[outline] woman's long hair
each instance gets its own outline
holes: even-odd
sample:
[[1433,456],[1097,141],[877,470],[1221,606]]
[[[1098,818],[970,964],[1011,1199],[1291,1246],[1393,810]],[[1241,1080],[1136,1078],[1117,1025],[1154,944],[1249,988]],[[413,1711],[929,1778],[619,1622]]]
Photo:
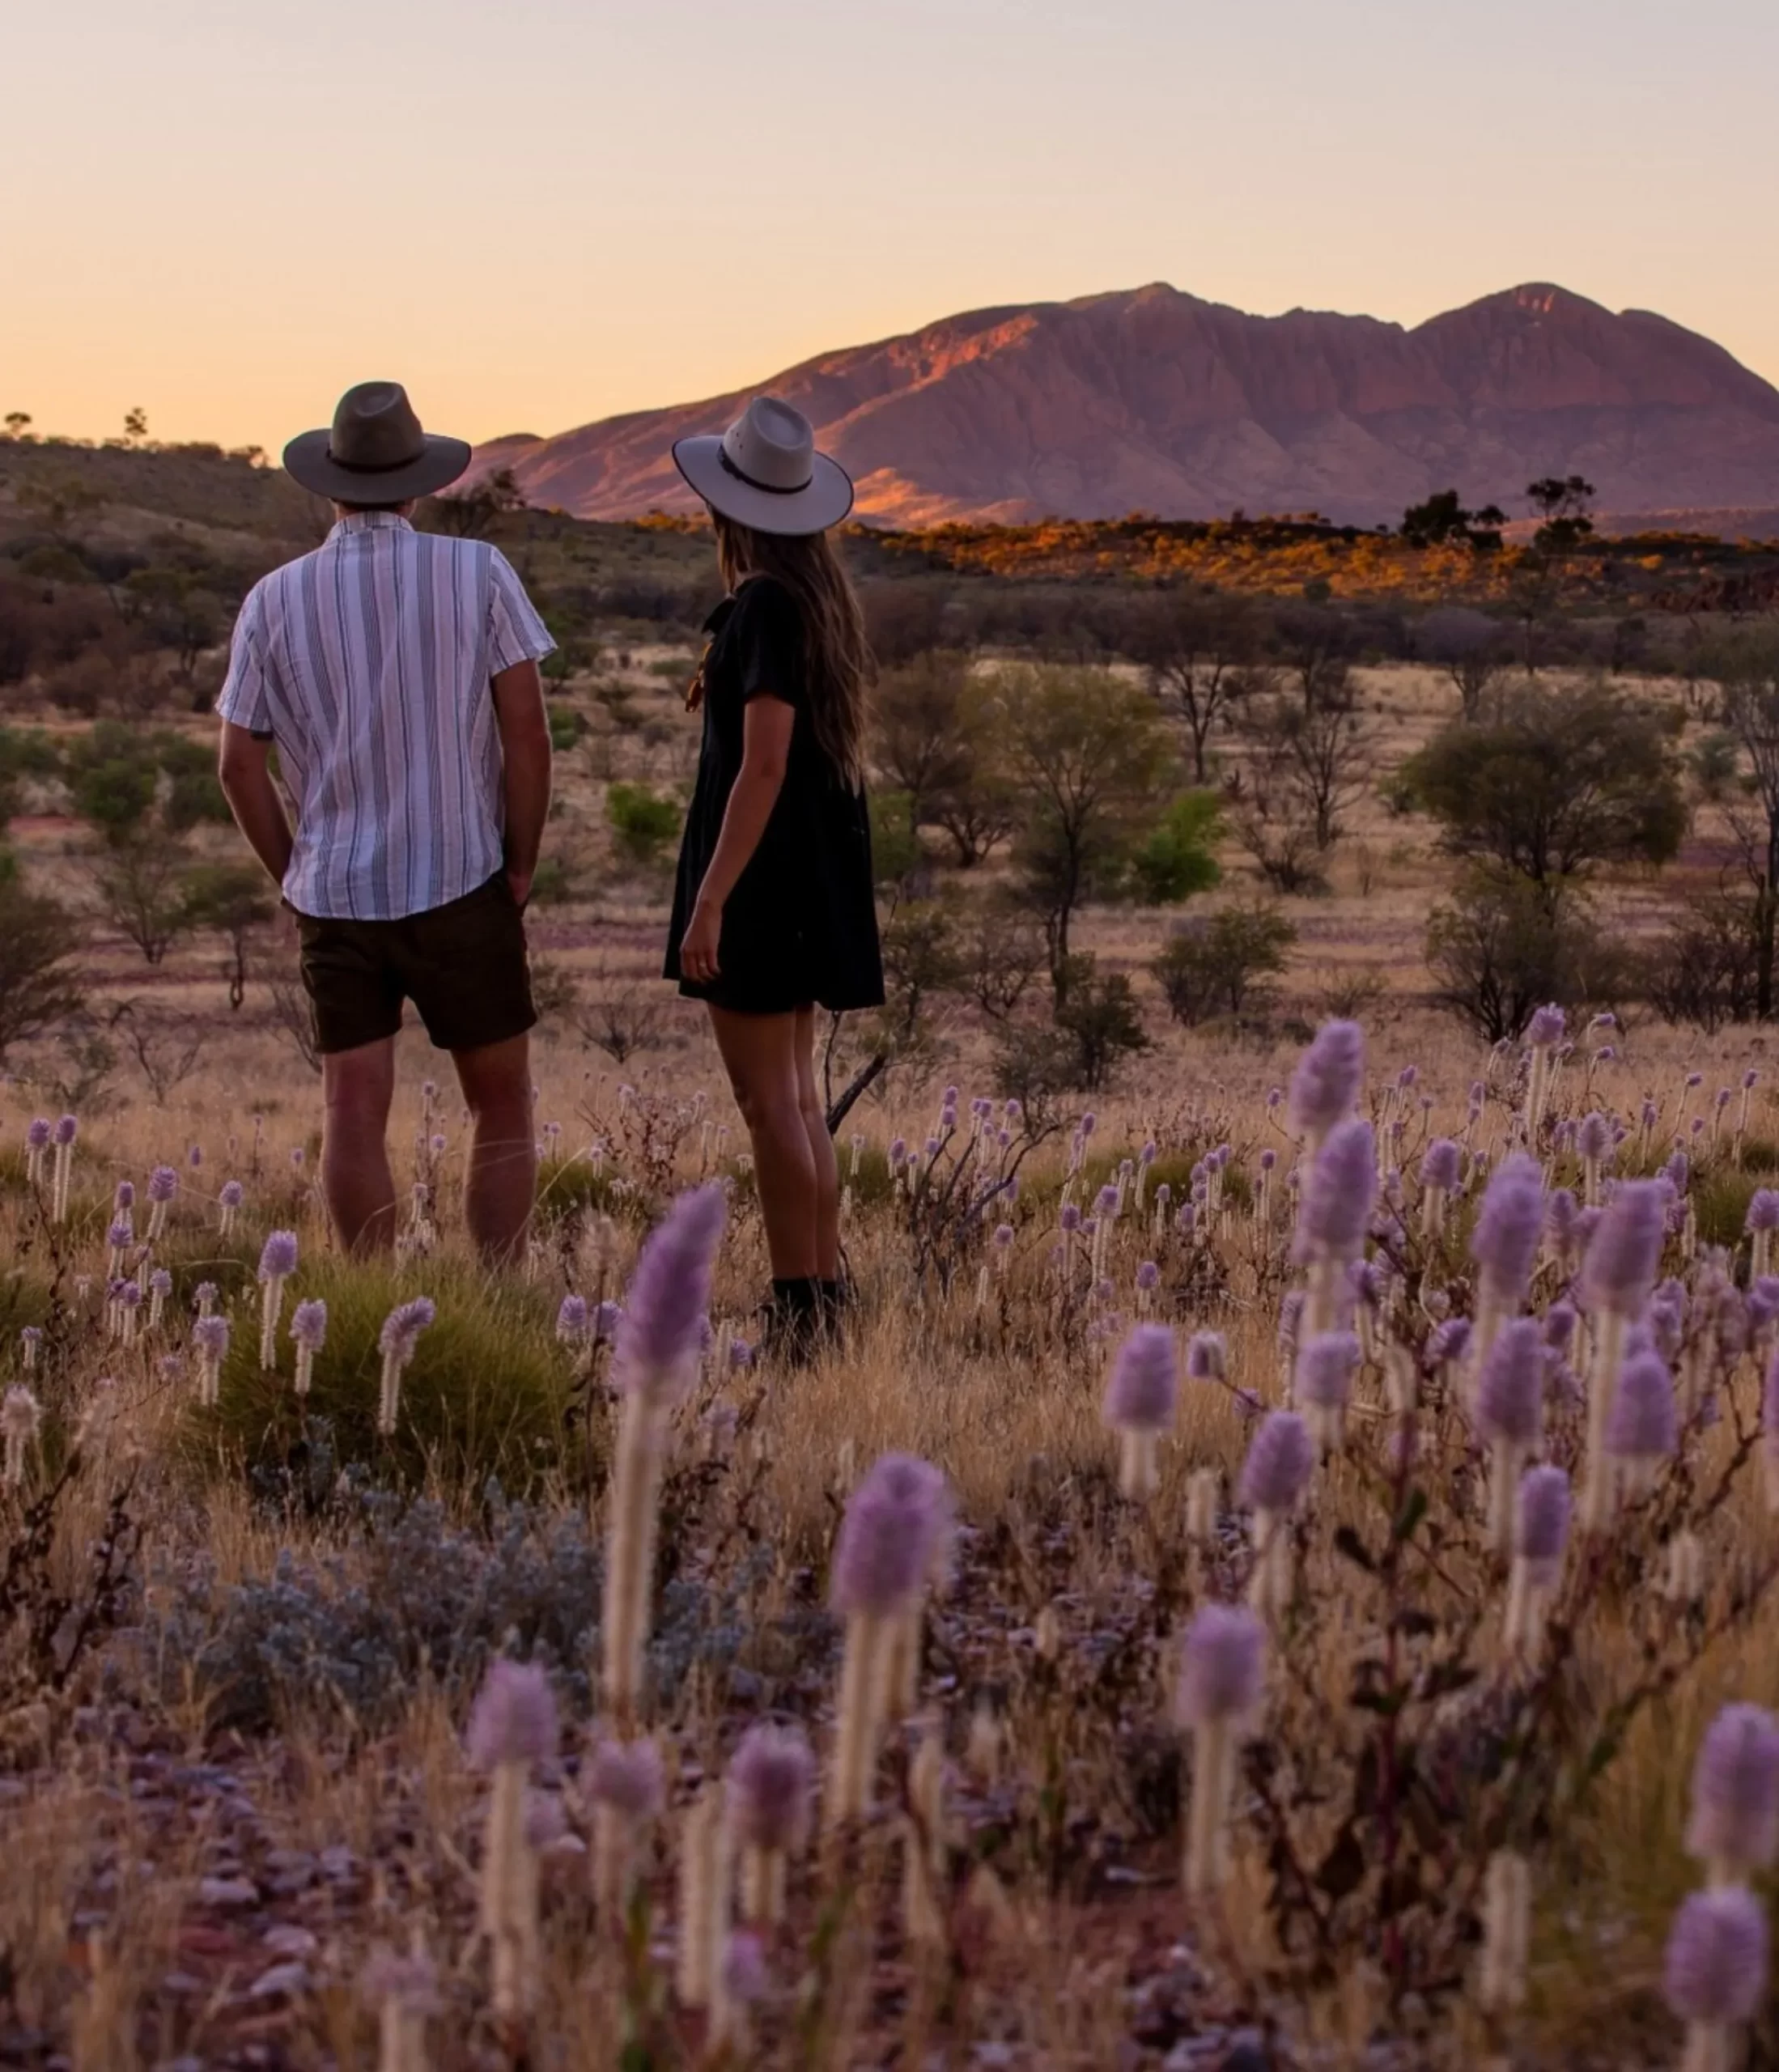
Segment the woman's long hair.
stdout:
[[769,575],[788,588],[800,605],[804,632],[804,662],[812,724],[817,741],[846,783],[856,789],[862,784],[868,696],[876,671],[856,592],[828,533],[785,537],[758,532],[719,514],[714,514],[720,569],[725,587],[732,592],[750,575]]

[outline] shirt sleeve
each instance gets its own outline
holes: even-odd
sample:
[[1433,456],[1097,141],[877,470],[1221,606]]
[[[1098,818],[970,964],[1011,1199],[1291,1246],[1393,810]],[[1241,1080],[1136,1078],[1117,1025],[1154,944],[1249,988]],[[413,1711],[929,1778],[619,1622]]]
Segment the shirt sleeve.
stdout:
[[796,707],[803,703],[802,622],[794,598],[779,583],[768,578],[756,578],[745,585],[737,597],[732,635],[737,644],[739,686],[744,703],[763,694]]
[[556,643],[527,595],[515,571],[498,549],[491,549],[489,639],[489,674],[495,675],[524,661],[540,660],[554,650]]
[[257,584],[244,601],[233,631],[228,670],[215,703],[218,714],[225,720],[265,738],[272,732],[270,666],[265,646],[261,592]]

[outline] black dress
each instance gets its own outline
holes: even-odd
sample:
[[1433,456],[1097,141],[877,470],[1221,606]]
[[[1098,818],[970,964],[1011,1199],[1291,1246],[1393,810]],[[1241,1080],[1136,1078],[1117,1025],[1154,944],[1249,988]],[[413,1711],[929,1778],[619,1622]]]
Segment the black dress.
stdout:
[[[750,577],[706,622],[701,758],[681,851],[664,971],[684,995],[740,1013],[783,1013],[815,1004],[834,1013],[880,1006],[885,999],[865,793],[844,782],[816,739],[808,707],[802,613],[792,593],[770,576]],[[762,693],[791,704],[796,715],[784,779],[763,834],[724,906],[715,982],[703,987],[681,979],[678,950],[720,833],[730,792],[742,764],[745,707]]]

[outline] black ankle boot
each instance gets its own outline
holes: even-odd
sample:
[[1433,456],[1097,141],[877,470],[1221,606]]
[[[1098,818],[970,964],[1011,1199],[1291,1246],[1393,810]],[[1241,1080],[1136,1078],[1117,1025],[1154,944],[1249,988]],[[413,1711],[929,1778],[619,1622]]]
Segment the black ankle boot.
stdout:
[[819,1313],[823,1331],[830,1340],[837,1341],[843,1335],[853,1302],[853,1290],[850,1281],[839,1279],[821,1280],[817,1283]]
[[793,1367],[807,1365],[814,1355],[822,1331],[822,1321],[820,1283],[812,1278],[774,1279],[766,1337],[767,1351]]

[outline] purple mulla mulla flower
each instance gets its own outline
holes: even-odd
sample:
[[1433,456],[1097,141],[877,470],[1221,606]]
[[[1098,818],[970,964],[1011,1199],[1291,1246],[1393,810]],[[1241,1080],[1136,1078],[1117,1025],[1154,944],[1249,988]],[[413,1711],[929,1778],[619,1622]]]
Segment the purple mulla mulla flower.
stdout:
[[188,1168],[193,1171],[201,1170],[204,1160],[204,1153],[201,1145],[194,1144],[189,1147],[187,1157]]
[[761,1724],[749,1730],[736,1749],[726,1774],[726,1810],[732,1832],[742,1844],[767,1852],[786,1853],[800,1846],[809,1828],[815,1769],[814,1756],[801,1730]]
[[1695,1090],[1703,1084],[1703,1073],[1694,1070],[1686,1076],[1684,1084],[1688,1091]]
[[380,1331],[379,1345],[384,1357],[405,1361],[412,1358],[420,1335],[436,1320],[435,1304],[422,1296],[399,1305],[388,1314]]
[[132,1209],[135,1201],[135,1188],[132,1182],[126,1179],[119,1182],[114,1191],[114,1208],[121,1212]]
[[1751,1198],[1745,1217],[1744,1228],[1747,1232],[1771,1231],[1779,1228],[1779,1191],[1763,1187],[1756,1189]]
[[555,1335],[559,1342],[570,1344],[577,1344],[586,1339],[589,1331],[589,1310],[585,1298],[571,1293],[565,1296],[559,1305],[555,1327]]
[[1766,1913],[1760,1900],[1744,1887],[1733,1885],[1691,1893],[1677,1910],[1665,1950],[1662,1987],[1664,1998],[1674,2015],[1688,2024],[1722,2028],[1739,2027],[1752,2020],[1765,1998],[1768,1968],[1768,1934]]
[[1764,1275],[1756,1278],[1748,1293],[1747,1305],[1747,1318],[1751,1331],[1758,1333],[1769,1327],[1779,1317],[1779,1276]]
[[1419,1081],[1418,1066],[1410,1064],[1403,1067],[1398,1074],[1397,1085],[1399,1089],[1406,1091],[1412,1089]]
[[1157,1155],[1157,1145],[1153,1139],[1144,1142],[1139,1154],[1139,1162],[1145,1168],[1153,1164]]
[[1572,1507],[1570,1479],[1562,1468],[1548,1464],[1529,1467],[1521,1477],[1516,1495],[1514,1548],[1516,1556],[1527,1565],[1534,1581],[1546,1587],[1556,1582],[1567,1545]]
[[1221,1333],[1202,1330],[1192,1335],[1187,1348],[1186,1372],[1188,1378],[1196,1381],[1222,1381],[1227,1374],[1227,1351],[1225,1341]]
[[1448,1138],[1439,1138],[1429,1144],[1420,1157],[1419,1174],[1423,1187],[1435,1188],[1448,1193],[1458,1187],[1462,1172],[1462,1153],[1457,1143]]
[[1480,1434],[1491,1443],[1525,1449],[1535,1444],[1541,1429],[1545,1374],[1545,1357],[1543,1328],[1536,1318],[1522,1318],[1510,1321],[1501,1328],[1482,1365],[1477,1384],[1476,1417]]
[[1187,1200],[1181,1204],[1174,1219],[1176,1229],[1182,1235],[1190,1236],[1196,1227],[1197,1208],[1192,1201]]
[[605,1300],[600,1302],[593,1314],[593,1339],[596,1344],[612,1342],[614,1339],[625,1315],[622,1307],[614,1301]]
[[1356,1259],[1350,1263],[1348,1271],[1348,1284],[1356,1300],[1366,1309],[1375,1312],[1381,1308],[1387,1287],[1387,1278],[1382,1267],[1375,1261]]
[[1578,1155],[1586,1161],[1600,1161],[1610,1157],[1615,1148],[1615,1136],[1611,1122],[1607,1115],[1597,1110],[1590,1113],[1581,1121],[1575,1132],[1575,1148]]
[[906,1140],[899,1136],[892,1140],[888,1151],[888,1161],[892,1171],[898,1171],[906,1164],[908,1154]]
[[1153,1293],[1159,1284],[1161,1276],[1158,1264],[1152,1260],[1144,1260],[1139,1264],[1136,1276],[1136,1285],[1139,1290],[1146,1293]]
[[268,1235],[263,1246],[258,1270],[258,1278],[261,1283],[287,1278],[296,1272],[299,1255],[298,1238],[293,1232],[275,1231]]
[[1270,1174],[1277,1164],[1277,1152],[1274,1147],[1266,1147],[1259,1153],[1259,1170],[1263,1173]]
[[53,1135],[55,1145],[66,1148],[72,1145],[77,1140],[79,1127],[78,1119],[73,1114],[64,1114],[55,1124]]
[[1157,1324],[1138,1324],[1124,1340],[1114,1359],[1105,1391],[1102,1412],[1106,1424],[1116,1430],[1157,1433],[1167,1429],[1174,1420],[1178,1390],[1178,1365],[1174,1334],[1167,1327]]
[[164,1204],[171,1202],[177,1194],[179,1183],[177,1173],[172,1167],[163,1165],[152,1169],[147,1184],[148,1199],[152,1203]]
[[1059,1227],[1066,1233],[1079,1233],[1083,1220],[1081,1210],[1077,1204],[1071,1202],[1064,1204],[1059,1215]]
[[931,1464],[907,1454],[893,1454],[879,1458],[854,1490],[847,1505],[835,1546],[830,1582],[830,1607],[839,1616],[889,1617],[909,1609],[929,1579],[951,1522],[951,1503],[943,1475]]
[[1323,1136],[1350,1115],[1358,1095],[1364,1070],[1364,1035],[1357,1022],[1336,1020],[1324,1024],[1316,1034],[1293,1073],[1289,1085],[1289,1116],[1293,1127],[1300,1134]]
[[929,1161],[936,1157],[941,1148],[938,1137],[930,1136],[923,1142],[923,1154]]
[[1691,1172],[1691,1162],[1685,1150],[1675,1149],[1662,1169],[1660,1176],[1672,1187],[1677,1196],[1684,1195],[1688,1187]]
[[213,1315],[198,1318],[192,1327],[192,1341],[201,1352],[219,1363],[227,1357],[231,1339],[231,1327],[227,1318]]
[[134,1309],[140,1306],[143,1298],[142,1289],[137,1280],[131,1279],[123,1282],[117,1290],[117,1299],[125,1309]]
[[1287,1291],[1280,1303],[1276,1332],[1276,1342],[1281,1352],[1288,1355],[1295,1348],[1306,1293],[1301,1288],[1294,1288]]
[[148,1280],[148,1288],[150,1294],[164,1300],[172,1291],[172,1276],[165,1268],[156,1268],[151,1272]]
[[1461,1361],[1467,1350],[1471,1334],[1471,1327],[1469,1318],[1446,1318],[1439,1323],[1429,1335],[1427,1344],[1427,1352],[1429,1361],[1437,1365]]
[[471,1712],[465,1737],[467,1752],[473,1766],[486,1772],[509,1764],[529,1766],[550,1760],[557,1751],[559,1732],[556,1702],[547,1677],[542,1667],[501,1658],[490,1663]]
[[112,1223],[107,1232],[107,1243],[109,1249],[115,1251],[126,1249],[134,1243],[134,1232],[132,1225],[127,1219],[121,1217]]
[[1353,1377],[1361,1357],[1357,1338],[1348,1331],[1321,1333],[1304,1341],[1298,1350],[1294,1368],[1294,1393],[1297,1399],[1318,1410],[1332,1412],[1344,1408],[1350,1399]]
[[1654,1182],[1631,1181],[1616,1187],[1589,1243],[1580,1279],[1583,1298],[1591,1307],[1631,1319],[1640,1314],[1653,1287],[1666,1233],[1666,1208],[1661,1188]]
[[238,1210],[242,1205],[244,1199],[244,1189],[239,1181],[231,1180],[224,1182],[219,1191],[219,1205],[226,1209]]
[[1566,1030],[1566,1017],[1562,1009],[1553,1004],[1539,1008],[1533,1014],[1526,1028],[1526,1042],[1533,1049],[1550,1049],[1562,1041]]
[[1238,1487],[1238,1499],[1248,1508],[1280,1514],[1292,1509],[1307,1488],[1315,1467],[1317,1449],[1305,1421],[1293,1412],[1275,1411],[1267,1415],[1255,1430],[1243,1462]]
[[1558,1353],[1566,1352],[1573,1343],[1578,1319],[1574,1306],[1566,1301],[1560,1300],[1552,1303],[1545,1315],[1543,1334],[1545,1345]]
[[739,1372],[746,1370],[752,1365],[754,1357],[753,1348],[745,1339],[737,1336],[731,1339],[729,1348],[729,1363],[732,1371]]
[[1498,1301],[1515,1307],[1523,1300],[1535,1263],[1545,1212],[1542,1169],[1535,1159],[1518,1152],[1505,1159],[1489,1180],[1471,1238],[1470,1252]]
[[1242,1718],[1255,1711],[1263,1691],[1266,1653],[1266,1631],[1260,1620],[1247,1607],[1210,1603],[1197,1611],[1182,1636],[1179,1675],[1175,1693],[1176,1717],[1181,1725],[1196,1728]]
[[52,1126],[47,1119],[39,1118],[34,1119],[28,1124],[26,1133],[28,1148],[35,1152],[40,1152],[49,1148],[52,1139]]
[[708,1310],[712,1269],[726,1220],[726,1203],[721,1187],[712,1183],[681,1194],[643,1245],[631,1278],[617,1351],[617,1364],[622,1387],[669,1401],[692,1385],[700,1333]]
[[652,1738],[628,1742],[612,1739],[602,1739],[589,1759],[584,1773],[588,1797],[596,1805],[603,1807],[634,1824],[657,1817],[664,1802],[664,1777],[659,1747]]
[[993,1233],[992,1242],[998,1250],[1004,1251],[1012,1246],[1015,1240],[1015,1232],[1012,1225],[1004,1222],[997,1225]]
[[1779,1853],[1779,1722],[1772,1713],[1752,1704],[1734,1702],[1720,1709],[1701,1741],[1692,1773],[1691,1808],[1685,1839],[1686,1851],[1697,1859],[1726,1862],[1747,1870],[1765,1869]]
[[1004,1105],[1003,1114],[1008,1123],[1016,1125],[1022,1121],[1024,1114],[1022,1104],[1016,1098],[1008,1098]]
[[1318,1258],[1346,1259],[1357,1255],[1362,1247],[1377,1192],[1376,1142],[1369,1123],[1361,1119],[1348,1119],[1330,1127],[1312,1163],[1299,1209],[1294,1254],[1300,1263]]
[[198,1284],[193,1292],[194,1305],[200,1306],[214,1303],[218,1298],[219,1291],[214,1283],[206,1281]]
[[298,1304],[292,1314],[289,1330],[291,1340],[300,1348],[312,1353],[320,1352],[325,1344],[328,1326],[328,1310],[325,1301],[308,1300]]
[[1676,1406],[1672,1382],[1666,1365],[1652,1347],[1636,1352],[1626,1359],[1619,1376],[1605,1433],[1606,1451],[1621,1459],[1652,1463],[1668,1458],[1673,1454],[1678,1438]]
[[1109,1184],[1102,1187],[1096,1198],[1096,1214],[1102,1218],[1115,1214],[1119,1206],[1119,1190],[1115,1186]]

